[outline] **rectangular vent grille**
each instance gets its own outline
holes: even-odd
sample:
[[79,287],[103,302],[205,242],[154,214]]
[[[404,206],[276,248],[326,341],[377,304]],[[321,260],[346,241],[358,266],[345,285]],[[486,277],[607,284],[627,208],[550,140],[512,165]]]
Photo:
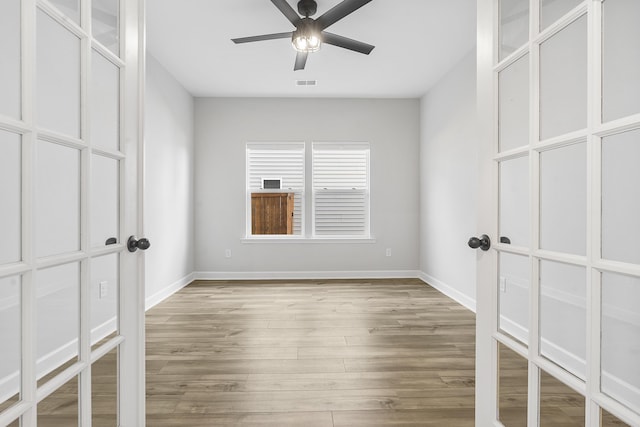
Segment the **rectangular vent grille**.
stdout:
[[317,81],[315,80],[297,80],[296,82],[296,86],[315,86],[317,85]]

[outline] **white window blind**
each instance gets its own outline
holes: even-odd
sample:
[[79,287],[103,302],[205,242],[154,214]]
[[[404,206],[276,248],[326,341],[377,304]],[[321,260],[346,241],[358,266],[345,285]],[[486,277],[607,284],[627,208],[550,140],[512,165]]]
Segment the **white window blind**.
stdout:
[[370,236],[369,220],[369,144],[336,144],[314,143],[313,148],[313,233],[317,236],[357,237]]
[[[251,235],[251,220],[250,216],[251,210],[251,193],[260,192],[287,192],[294,193],[293,235],[302,235],[303,206],[305,181],[305,151],[303,143],[290,143],[272,144],[252,143],[247,145],[246,159],[247,163],[247,219],[247,235]],[[262,188],[262,178],[281,178],[281,190],[266,190]]]

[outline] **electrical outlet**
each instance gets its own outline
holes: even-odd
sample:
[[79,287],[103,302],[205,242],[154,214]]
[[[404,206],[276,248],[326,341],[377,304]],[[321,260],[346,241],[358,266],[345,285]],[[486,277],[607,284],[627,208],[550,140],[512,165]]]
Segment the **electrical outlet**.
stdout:
[[226,249],[225,252],[225,256],[226,258],[230,258],[232,257],[232,253],[231,249]]
[[106,297],[108,293],[108,283],[107,281],[103,281],[99,283],[99,298],[101,299]]
[[507,281],[506,277],[500,277],[500,290],[501,292],[506,293],[507,287]]
[[392,248],[387,248],[386,251],[386,255],[387,257],[391,257],[392,256],[391,249]]

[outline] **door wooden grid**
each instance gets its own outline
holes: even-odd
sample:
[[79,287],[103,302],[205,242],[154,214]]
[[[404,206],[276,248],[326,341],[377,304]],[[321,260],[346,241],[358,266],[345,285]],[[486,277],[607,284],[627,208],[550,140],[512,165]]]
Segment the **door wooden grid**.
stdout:
[[[117,44],[115,51],[99,42],[92,30],[92,0],[80,0],[77,21],[65,15],[52,0],[21,0],[20,5],[20,113],[17,118],[0,114],[0,130],[20,136],[21,163],[20,168],[21,218],[20,261],[0,265],[0,279],[19,276],[20,342],[19,400],[15,404],[3,407],[0,413],[0,425],[36,426],[38,416],[38,404],[68,382],[78,380],[78,425],[90,426],[92,422],[92,364],[115,349],[119,355],[118,425],[139,425],[144,416],[144,394],[140,397],[144,375],[140,341],[143,334],[139,311],[144,293],[137,287],[139,258],[129,255],[126,249],[127,236],[139,229],[138,204],[138,166],[141,135],[141,54],[144,50],[143,39],[140,35],[143,2],[117,0],[116,36]],[[79,220],[79,249],[41,257],[35,252],[38,229],[35,225],[37,192],[38,141],[78,152]],[[65,369],[54,369],[56,375],[43,384],[38,384],[37,363],[37,279],[42,269],[75,264],[79,267],[77,358],[76,362],[65,364]],[[78,136],[44,128],[38,120],[37,41],[38,21],[41,17],[79,40],[79,109]],[[118,147],[112,149],[96,146],[91,139],[92,59],[96,54],[117,69],[119,83],[118,94]],[[117,164],[117,243],[96,248],[91,239],[91,182],[93,162],[96,156]],[[92,347],[91,296],[91,260],[108,255],[117,257],[117,289],[111,289],[118,294],[116,332],[99,346]]]
[[[601,411],[606,411],[632,426],[640,426],[640,408],[621,402],[601,390],[602,274],[613,273],[640,278],[640,264],[607,260],[602,254],[602,139],[640,128],[640,114],[633,114],[605,122],[602,117],[603,57],[602,39],[603,29],[603,3],[610,0],[589,0],[580,2],[540,32],[542,0],[528,1],[528,40],[513,52],[500,57],[500,0],[479,0],[478,5],[478,95],[479,131],[481,142],[480,186],[483,203],[479,215],[479,233],[489,232],[494,247],[488,252],[478,254],[477,329],[477,363],[476,426],[503,425],[499,420],[498,395],[499,366],[497,344],[504,344],[528,361],[528,385],[527,418],[529,426],[540,426],[540,380],[542,370],[585,397],[585,426],[600,426]],[[547,138],[541,138],[541,45],[579,20],[586,20],[587,34],[587,68],[586,126],[582,129],[566,132]],[[586,254],[582,256],[541,248],[541,159],[545,153],[582,143],[586,148]],[[583,379],[541,354],[541,263],[554,262],[583,268],[586,272],[586,367]],[[529,244],[520,246],[500,242],[499,193],[500,163],[517,158],[527,158],[529,171]],[[501,151],[498,145],[500,96],[499,91],[499,73],[523,59],[528,62],[529,142],[521,147]],[[524,343],[500,329],[499,286],[499,254],[515,254],[529,259],[530,271],[528,341]]]

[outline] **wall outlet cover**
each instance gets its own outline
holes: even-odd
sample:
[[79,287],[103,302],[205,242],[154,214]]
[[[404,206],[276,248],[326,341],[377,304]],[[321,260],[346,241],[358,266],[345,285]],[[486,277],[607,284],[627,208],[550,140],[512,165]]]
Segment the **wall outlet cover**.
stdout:
[[108,293],[108,283],[107,281],[103,281],[99,283],[99,298],[101,298],[101,299],[106,297]]

